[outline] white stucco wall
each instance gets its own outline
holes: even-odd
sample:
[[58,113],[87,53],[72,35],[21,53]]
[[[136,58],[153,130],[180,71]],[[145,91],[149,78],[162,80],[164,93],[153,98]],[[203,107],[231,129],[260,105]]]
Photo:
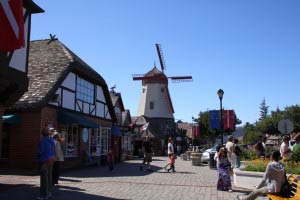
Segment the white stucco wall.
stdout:
[[[160,84],[156,83],[154,84],[146,84],[148,85],[142,87],[142,92],[144,88],[145,92],[141,94],[138,110],[138,116],[143,115],[147,116],[148,117],[156,117],[169,118],[173,118],[173,114],[171,108],[171,106],[169,102],[166,89],[164,84]],[[150,101],[154,102],[154,109],[150,109]],[[164,88],[164,92],[161,91],[162,88]]]
[[70,72],[63,82],[62,85],[63,86],[70,89],[75,91],[75,84],[76,86],[75,79],[76,75],[74,73]]
[[62,107],[74,110],[75,96],[76,95],[72,92],[65,90],[63,90],[62,106]]

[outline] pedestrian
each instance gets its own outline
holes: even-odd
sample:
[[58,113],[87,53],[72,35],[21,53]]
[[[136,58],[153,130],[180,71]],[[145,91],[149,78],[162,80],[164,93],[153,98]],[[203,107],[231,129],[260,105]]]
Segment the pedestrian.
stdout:
[[150,137],[148,136],[146,136],[144,143],[143,141],[143,146],[144,158],[142,164],[140,166],[140,171],[144,170],[143,169],[143,167],[146,163],[147,167],[147,171],[152,172],[152,170],[150,164],[152,161],[152,145],[150,141]]
[[232,192],[232,187],[231,183],[230,174],[231,165],[228,159],[227,154],[227,150],[223,147],[218,147],[219,150],[216,156],[215,157],[216,162],[217,160],[218,165],[217,167],[218,175],[217,190],[222,191],[227,191]]
[[283,137],[283,141],[280,147],[280,154],[283,160],[289,160],[291,155],[291,149],[289,149],[289,139],[290,141],[289,135],[288,137],[287,135]]
[[257,198],[259,196],[263,196],[268,193],[273,194],[279,194],[281,191],[282,184],[285,182],[286,178],[285,170],[283,164],[279,162],[280,158],[280,152],[278,151],[273,151],[271,154],[271,159],[272,161],[267,165],[265,173],[260,183],[256,188],[256,189],[246,196],[238,195],[237,198],[239,200],[253,200]]
[[235,165],[235,157],[233,157],[233,149],[234,145],[233,141],[234,139],[232,135],[231,134],[228,138],[228,141],[225,146],[226,147],[226,151],[228,160],[229,161],[231,165],[229,166],[231,166],[230,171],[232,175],[233,173],[233,169]]
[[293,146],[292,150],[292,154],[299,153],[300,151],[300,136],[298,136],[295,140],[295,144]]
[[114,156],[111,149],[110,149],[107,155],[107,162],[109,171],[112,172],[114,168],[113,166],[114,162]]
[[234,139],[233,155],[234,158],[235,156],[234,160],[235,158],[235,166],[233,167],[238,168],[239,168],[241,164],[240,161],[240,155],[242,151],[241,150],[239,146],[238,145],[239,141],[238,139]]
[[172,170],[172,172],[176,172],[175,169],[175,155],[173,152],[170,156],[170,168],[166,171],[170,172],[168,171]]
[[263,136],[259,136],[258,138],[258,142],[254,145],[254,148],[256,152],[257,156],[257,158],[265,158],[265,148],[263,142]]
[[62,140],[58,133],[58,132],[55,131],[53,137],[55,145],[55,161],[53,165],[52,176],[52,185],[58,184],[58,182],[60,174],[60,163],[64,161],[64,156],[61,145],[63,141]]
[[[174,141],[172,137],[169,137],[168,140],[168,153],[169,161],[171,159],[171,155],[174,154],[174,150],[173,141]],[[168,165],[170,165],[170,162],[169,162],[163,167],[166,171]]]
[[40,131],[43,137],[39,143],[38,148],[38,153],[37,158],[39,166],[40,178],[40,197],[36,198],[42,200],[52,198],[51,194],[52,184],[52,171],[53,163],[55,159],[54,152],[55,154],[55,145],[53,140],[50,136],[52,130],[48,128],[44,128]]
[[177,155],[179,155],[180,156],[182,152],[182,147],[179,143],[177,146]]

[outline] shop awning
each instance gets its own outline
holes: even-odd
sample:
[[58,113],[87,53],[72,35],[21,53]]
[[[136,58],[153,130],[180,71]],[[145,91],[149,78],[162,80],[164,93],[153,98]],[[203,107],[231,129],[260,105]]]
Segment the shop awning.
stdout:
[[122,134],[122,133],[119,128],[115,125],[113,125],[111,129],[111,134],[117,136],[121,136]]
[[21,123],[21,117],[18,115],[15,114],[11,115],[3,115],[2,118],[2,122],[4,123],[13,124],[17,124]]
[[94,128],[98,128],[99,126],[99,125],[86,118],[82,115],[65,111],[58,110],[57,112],[58,116],[57,117],[58,123],[63,124],[77,124],[85,127]]

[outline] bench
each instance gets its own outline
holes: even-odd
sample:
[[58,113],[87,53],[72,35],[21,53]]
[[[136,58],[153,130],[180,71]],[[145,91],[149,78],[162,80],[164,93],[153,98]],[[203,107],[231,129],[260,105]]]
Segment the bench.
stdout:
[[289,176],[288,181],[291,185],[292,187],[291,196],[288,198],[281,197],[273,194],[269,194],[267,195],[270,200],[300,200],[300,176],[298,175],[293,174]]

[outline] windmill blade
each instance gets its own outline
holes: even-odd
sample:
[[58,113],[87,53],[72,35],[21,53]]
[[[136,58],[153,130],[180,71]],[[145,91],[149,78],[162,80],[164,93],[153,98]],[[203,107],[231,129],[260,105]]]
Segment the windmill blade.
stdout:
[[160,80],[165,80],[166,78],[167,77],[159,76],[150,77],[146,77],[142,76],[144,77],[139,76],[135,76],[134,75],[133,80],[153,80],[153,81],[157,80],[155,81]]
[[173,81],[172,82],[176,83],[183,82],[192,82],[192,76],[174,76],[172,77],[167,77],[169,78]]
[[166,68],[163,55],[162,52],[161,45],[159,44],[154,44],[156,45],[156,49],[158,54],[159,59],[162,71],[164,74],[164,71]]
[[133,80],[142,80],[142,79],[144,76],[144,74],[133,74],[133,76],[132,74]]

